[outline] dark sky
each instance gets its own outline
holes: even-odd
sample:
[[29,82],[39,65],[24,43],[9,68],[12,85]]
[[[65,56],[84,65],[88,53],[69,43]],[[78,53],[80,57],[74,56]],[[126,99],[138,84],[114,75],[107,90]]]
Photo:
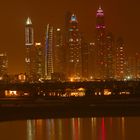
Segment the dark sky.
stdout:
[[101,4],[105,14],[105,21],[107,30],[112,32],[117,39],[118,35],[123,37],[126,43],[126,49],[128,50],[129,54],[133,54],[137,51],[139,51],[140,45],[140,14],[139,10],[140,0],[134,0],[133,1],[127,0],[100,0],[100,2],[96,0],[14,0],[8,1],[10,0],[5,0],[1,1],[0,8],[0,15],[1,19],[0,26],[0,52],[7,52],[9,60],[9,72],[11,73],[24,72],[24,58],[25,54],[24,39],[24,29],[26,18],[29,16],[32,20],[34,27],[37,42],[44,39],[46,23],[47,24],[49,23],[57,27],[63,28],[64,24],[65,13],[68,11],[73,11],[77,16],[79,23],[80,31],[84,33],[85,37],[91,42],[94,38],[96,10],[101,2]]

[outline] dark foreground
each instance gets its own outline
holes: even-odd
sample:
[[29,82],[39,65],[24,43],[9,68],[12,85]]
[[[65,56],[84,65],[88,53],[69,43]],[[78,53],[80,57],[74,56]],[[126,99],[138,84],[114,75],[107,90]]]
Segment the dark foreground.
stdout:
[[58,118],[79,117],[89,117],[114,116],[140,116],[140,99],[139,97],[135,97],[125,96],[127,95],[119,97],[120,96],[112,97],[113,96],[107,97],[102,96],[98,97],[79,97],[59,98],[38,98],[34,99],[30,98],[4,98],[0,99],[0,121],[16,120],[27,119],[35,119]]

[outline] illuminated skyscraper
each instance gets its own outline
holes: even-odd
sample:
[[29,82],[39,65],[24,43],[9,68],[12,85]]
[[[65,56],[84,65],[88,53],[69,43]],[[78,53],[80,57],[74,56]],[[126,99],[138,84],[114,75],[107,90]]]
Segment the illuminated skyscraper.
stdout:
[[32,77],[32,50],[34,43],[34,36],[32,23],[30,18],[27,18],[26,24],[25,27],[25,45],[26,49],[25,64],[25,68],[26,74],[30,77],[28,78]]
[[8,67],[8,58],[6,53],[0,53],[0,80],[2,80],[7,73]]
[[54,37],[54,30],[53,25],[52,27],[49,23],[47,26],[46,36],[46,40],[45,53],[45,76],[47,80],[51,80],[51,76],[54,71],[54,63],[53,59],[54,55],[53,56],[54,51],[53,53],[54,49],[53,43]]
[[124,49],[125,45],[124,42],[122,38],[118,38],[116,45],[116,59],[115,63],[116,61],[115,76],[117,80],[124,80],[127,74],[126,73],[126,60],[125,49],[124,51],[125,47]]
[[97,9],[96,18],[96,45],[95,43],[96,47],[96,51],[97,55],[96,56],[96,66],[97,64],[96,71],[96,78],[103,79],[105,79],[105,28],[104,17],[104,13],[101,7],[99,7],[98,11]]
[[56,30],[55,28],[55,33],[54,38],[55,42],[54,40],[54,72],[56,73],[60,73],[64,72],[64,68],[63,63],[64,65],[64,59],[63,61],[64,57],[63,55],[64,51],[63,53],[64,49],[63,40],[62,33],[61,29],[57,28]]
[[34,67],[35,75],[34,73],[36,80],[38,80],[44,78],[44,49],[41,44],[42,43],[35,43],[34,54]]
[[127,75],[126,80],[132,79],[131,80],[133,79],[134,80],[139,80],[140,78],[140,54],[138,53],[137,53],[133,56],[128,56],[127,63]]
[[136,79],[140,79],[140,53],[136,53],[135,58],[135,77]]
[[67,59],[68,63],[67,64],[68,68],[68,72],[67,72],[69,80],[70,79],[72,78],[77,79],[81,78],[81,66],[82,68],[81,63],[81,36],[79,32],[78,26],[78,22],[75,14],[72,14],[69,22],[68,40],[67,48],[68,52],[67,50],[68,55]]
[[66,52],[65,48],[67,47],[64,47],[64,39],[62,34],[62,30],[59,28],[55,29],[54,30],[54,49],[53,53],[54,51],[54,57],[53,55],[54,61],[54,74],[53,74],[55,78],[59,79],[59,80],[63,79],[64,75],[66,74],[65,61],[66,57],[65,56]]
[[114,72],[115,68],[113,67],[115,67],[114,63],[115,55],[114,40],[112,33],[108,33],[106,36],[106,41],[105,39],[106,44],[105,53],[105,79],[113,79],[114,77]]
[[96,76],[96,70],[97,66],[96,61],[96,54],[95,56],[96,52],[95,47],[95,42],[91,42],[90,44],[89,42],[89,57],[88,55],[89,59],[89,62],[88,60],[89,66],[89,80],[93,80]]
[[81,43],[81,51],[82,65],[82,79],[84,80],[88,80],[89,76],[89,60],[90,62],[89,55],[90,54],[89,50],[90,52],[89,48],[90,48],[89,44],[85,41],[83,37],[82,36]]
[[82,44],[82,79],[87,80],[89,76],[89,62],[88,64],[89,60],[89,47],[88,43],[84,42]]
[[126,78],[127,80],[131,79],[135,79],[136,77],[135,76],[136,72],[135,74],[136,70],[136,61],[135,57],[129,56],[128,55],[127,62],[127,77]]

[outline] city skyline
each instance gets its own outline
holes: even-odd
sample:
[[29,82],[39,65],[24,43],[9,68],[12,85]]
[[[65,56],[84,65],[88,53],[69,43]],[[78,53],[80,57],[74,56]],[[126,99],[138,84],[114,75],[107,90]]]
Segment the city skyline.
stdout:
[[[124,1],[120,2],[119,0],[115,2],[111,2],[111,1],[107,3],[103,1],[104,2],[89,1],[85,3],[85,2],[76,1],[72,1],[68,4],[68,2],[62,1],[57,2],[57,1],[48,2],[42,1],[38,2],[34,2],[31,0],[27,2],[25,1],[20,3],[20,7],[15,0],[11,3],[10,1],[7,5],[7,2],[1,4],[1,16],[4,22],[1,22],[1,45],[0,52],[5,52],[8,54],[9,66],[9,73],[17,73],[24,72],[24,66],[25,68],[24,60],[25,56],[24,35],[24,28],[26,19],[28,16],[31,17],[34,26],[35,32],[35,37],[36,35],[35,41],[38,42],[43,41],[45,37],[45,28],[48,23],[52,24],[56,27],[63,28],[64,24],[65,13],[68,11],[72,11],[77,15],[79,23],[79,28],[81,32],[83,32],[85,38],[90,42],[94,41],[95,31],[96,10],[97,10],[100,4],[101,4],[104,10],[105,14],[105,19],[107,30],[111,31],[115,37],[121,36],[124,38],[128,52],[133,53],[139,51],[139,45],[140,47],[138,36],[140,30],[139,26],[140,20],[139,22],[138,6],[139,0],[137,3],[133,3]],[[5,8],[9,9],[5,13]],[[12,7],[9,6],[12,5]],[[53,10],[56,9],[56,11]]]

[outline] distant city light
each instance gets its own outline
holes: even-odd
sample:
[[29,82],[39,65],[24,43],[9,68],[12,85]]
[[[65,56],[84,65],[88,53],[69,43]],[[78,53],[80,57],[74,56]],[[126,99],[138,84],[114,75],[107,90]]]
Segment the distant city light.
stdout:
[[35,43],[36,46],[40,46],[41,45],[40,41],[39,43]]
[[58,28],[57,27],[57,31],[60,31],[62,29]]

